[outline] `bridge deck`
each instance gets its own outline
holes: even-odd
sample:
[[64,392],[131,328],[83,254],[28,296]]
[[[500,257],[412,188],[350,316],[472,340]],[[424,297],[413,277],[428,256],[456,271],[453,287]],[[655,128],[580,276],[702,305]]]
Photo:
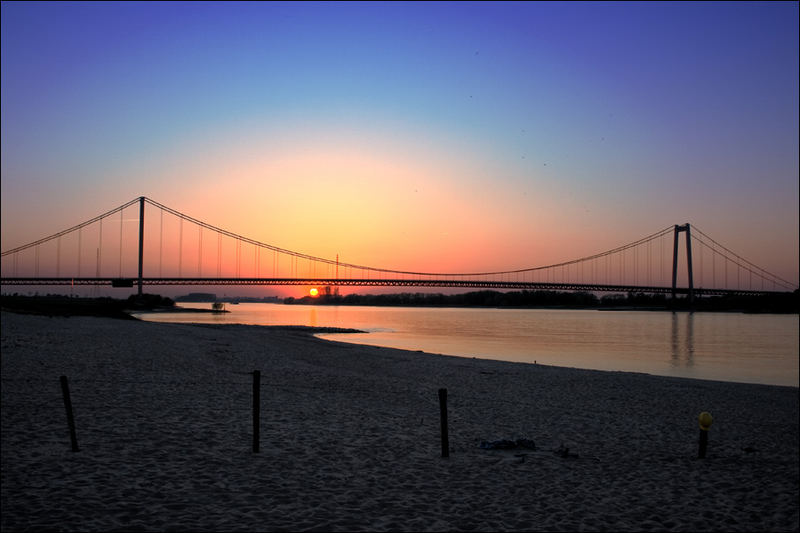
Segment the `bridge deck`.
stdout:
[[[443,279],[367,279],[299,278],[142,278],[142,284],[149,286],[183,285],[234,286],[254,286],[259,285],[270,286],[365,286],[462,288],[475,289],[485,288],[496,289],[593,292],[669,294],[673,292],[672,286],[651,286],[596,284],[552,283],[491,280]],[[13,285],[33,285],[48,286],[61,285],[134,287],[138,282],[138,278],[40,278],[9,277],[0,279],[0,286]],[[783,293],[787,291],[694,288],[693,293],[697,296],[757,295]],[[677,287],[674,291],[678,294],[689,294],[688,287]]]

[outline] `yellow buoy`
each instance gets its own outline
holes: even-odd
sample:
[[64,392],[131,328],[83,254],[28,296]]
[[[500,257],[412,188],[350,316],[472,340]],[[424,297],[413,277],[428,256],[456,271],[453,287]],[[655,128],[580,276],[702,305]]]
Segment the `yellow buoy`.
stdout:
[[703,411],[705,412],[701,412],[698,418],[700,429],[706,431],[709,429],[713,421],[712,415],[708,412]]

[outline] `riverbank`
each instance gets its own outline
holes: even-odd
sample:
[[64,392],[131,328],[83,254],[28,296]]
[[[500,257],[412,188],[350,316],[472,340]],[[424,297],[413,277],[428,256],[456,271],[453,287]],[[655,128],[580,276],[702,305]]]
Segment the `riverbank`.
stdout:
[[157,295],[147,294],[139,296],[133,295],[126,299],[119,299],[107,297],[90,298],[61,295],[46,295],[38,296],[10,295],[2,294],[0,298],[0,304],[3,310],[18,313],[51,316],[94,316],[129,320],[133,319],[131,312],[202,312],[206,310],[185,309],[177,307],[171,299]]
[[[322,341],[311,336],[312,328],[169,324],[90,317],[50,317],[2,312],[2,529],[185,531],[320,530],[374,531],[601,530],[638,531],[798,531],[798,400],[796,388],[717,382],[462,358]],[[80,451],[71,453],[58,376],[69,376]],[[260,453],[252,453],[252,370],[262,372]],[[450,458],[441,458],[437,390],[448,389]],[[697,459],[700,411],[714,414],[706,459]],[[481,442],[533,440],[536,449],[483,449]]]

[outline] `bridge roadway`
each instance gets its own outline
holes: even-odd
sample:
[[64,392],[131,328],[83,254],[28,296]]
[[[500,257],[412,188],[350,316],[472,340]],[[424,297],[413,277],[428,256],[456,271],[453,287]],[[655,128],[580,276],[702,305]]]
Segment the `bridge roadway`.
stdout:
[[[142,278],[142,284],[153,286],[163,285],[250,286],[262,285],[285,286],[385,286],[408,287],[440,287],[478,289],[503,289],[545,291],[564,291],[671,294],[672,286],[649,286],[569,283],[554,283],[487,280],[443,279],[368,279],[294,278]],[[137,285],[139,278],[53,278],[9,277],[0,279],[0,286],[15,285],[60,286],[95,286],[132,287]],[[758,295],[783,293],[787,291],[693,288],[694,296]],[[689,294],[689,288],[676,287],[676,294]]]

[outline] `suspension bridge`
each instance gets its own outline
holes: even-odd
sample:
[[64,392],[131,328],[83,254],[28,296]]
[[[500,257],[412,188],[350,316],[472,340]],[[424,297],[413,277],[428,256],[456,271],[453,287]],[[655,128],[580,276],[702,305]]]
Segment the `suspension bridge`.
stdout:
[[559,263],[509,270],[457,273],[407,271],[350,263],[294,251],[258,241],[209,224],[144,197],[140,197],[87,221],[38,240],[2,252],[0,286],[33,285],[106,286],[136,288],[141,295],[144,286],[182,285],[381,286],[438,287],[636,293],[683,295],[691,301],[696,296],[754,295],[794,291],[796,286],[741,257],[689,223],[674,225],[610,250]]

